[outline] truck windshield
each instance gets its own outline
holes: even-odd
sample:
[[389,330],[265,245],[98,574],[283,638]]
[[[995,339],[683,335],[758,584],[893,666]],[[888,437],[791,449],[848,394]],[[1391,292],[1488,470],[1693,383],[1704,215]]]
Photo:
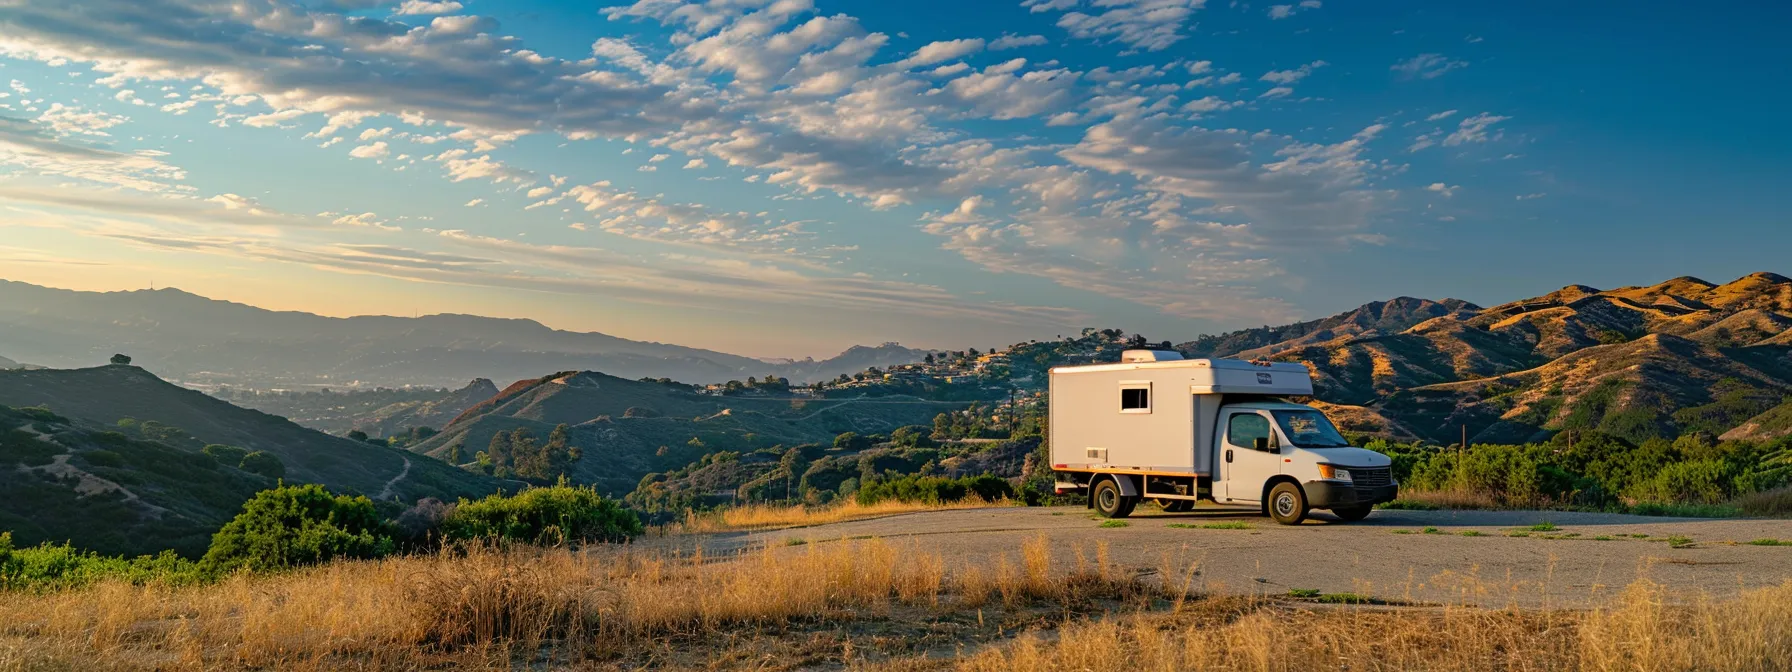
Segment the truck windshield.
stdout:
[[1286,436],[1296,446],[1304,448],[1319,448],[1350,447],[1350,443],[1344,439],[1325,415],[1315,410],[1289,411],[1277,410],[1272,413]]

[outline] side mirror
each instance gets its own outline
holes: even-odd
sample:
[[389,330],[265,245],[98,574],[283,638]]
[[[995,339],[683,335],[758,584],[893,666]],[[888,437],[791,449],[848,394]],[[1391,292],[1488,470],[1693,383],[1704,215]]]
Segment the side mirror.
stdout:
[[1258,451],[1269,452],[1271,448],[1270,438],[1266,437],[1256,437],[1253,442],[1253,449]]

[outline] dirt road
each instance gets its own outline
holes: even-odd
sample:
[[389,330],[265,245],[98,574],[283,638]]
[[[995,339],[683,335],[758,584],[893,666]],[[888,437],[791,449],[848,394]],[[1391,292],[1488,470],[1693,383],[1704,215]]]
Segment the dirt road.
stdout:
[[[1281,594],[1297,588],[1449,605],[1582,607],[1607,603],[1640,578],[1666,584],[1681,599],[1731,596],[1744,589],[1792,581],[1792,547],[1747,545],[1748,541],[1765,538],[1792,540],[1792,521],[1687,519],[1561,512],[1378,511],[1360,523],[1343,523],[1320,511],[1298,528],[1279,526],[1253,512],[1205,506],[1190,514],[1167,514],[1145,505],[1122,527],[1105,528],[1083,508],[999,508],[930,512],[788,530],[712,535],[699,541],[709,553],[766,545],[780,547],[866,537],[915,542],[945,555],[949,567],[968,562],[998,563],[1004,553],[1014,562],[1024,541],[1042,534],[1052,542],[1055,562],[1070,566],[1077,548],[1092,559],[1098,542],[1107,541],[1112,560],[1135,571],[1150,572],[1167,565],[1199,564],[1196,586],[1212,591]],[[1560,529],[1534,532],[1531,527],[1545,522]],[[1243,523],[1245,529],[1203,528]]]

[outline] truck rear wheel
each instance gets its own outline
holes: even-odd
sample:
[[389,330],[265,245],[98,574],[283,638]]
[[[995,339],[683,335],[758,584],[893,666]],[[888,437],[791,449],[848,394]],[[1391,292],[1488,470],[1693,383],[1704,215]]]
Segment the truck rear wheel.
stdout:
[[1331,510],[1334,515],[1347,522],[1356,522],[1364,519],[1370,514],[1373,509],[1373,505],[1359,505],[1361,506],[1343,507],[1338,507]]
[[1266,504],[1270,517],[1277,523],[1287,525],[1299,525],[1308,514],[1308,506],[1304,494],[1297,484],[1286,482],[1281,482],[1274,486],[1270,491]]
[[1091,495],[1093,507],[1099,515],[1109,518],[1124,518],[1131,514],[1136,504],[1135,498],[1128,497],[1123,494],[1118,485],[1112,478],[1101,478],[1092,490]]

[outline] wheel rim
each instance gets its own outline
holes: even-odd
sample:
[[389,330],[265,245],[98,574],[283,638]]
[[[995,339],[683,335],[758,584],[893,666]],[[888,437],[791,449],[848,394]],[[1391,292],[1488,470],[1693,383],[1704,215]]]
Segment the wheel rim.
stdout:
[[1295,497],[1290,493],[1283,492],[1277,495],[1274,501],[1275,509],[1279,516],[1290,517],[1295,514],[1296,504]]
[[1117,508],[1118,494],[1111,488],[1103,488],[1100,492],[1098,498],[1098,505],[1105,511],[1111,511]]

